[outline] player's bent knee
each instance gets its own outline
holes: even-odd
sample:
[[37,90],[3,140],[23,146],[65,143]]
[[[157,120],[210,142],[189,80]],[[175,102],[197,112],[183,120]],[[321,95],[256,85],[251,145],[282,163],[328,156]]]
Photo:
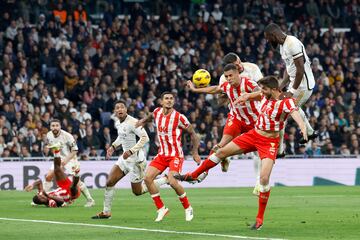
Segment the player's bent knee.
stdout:
[[263,185],[268,185],[269,183],[269,177],[267,176],[260,176],[260,184]]

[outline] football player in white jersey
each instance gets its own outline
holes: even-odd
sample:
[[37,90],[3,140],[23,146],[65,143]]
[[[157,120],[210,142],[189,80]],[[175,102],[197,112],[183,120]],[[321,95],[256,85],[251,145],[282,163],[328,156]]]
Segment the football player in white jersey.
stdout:
[[[260,68],[256,64],[248,62],[242,62],[240,58],[236,53],[230,52],[224,56],[223,61],[224,66],[231,63],[236,65],[238,69],[240,77],[246,77],[255,82],[263,78],[263,73],[262,75]],[[188,82],[188,86],[191,91],[198,93],[216,94],[219,85],[220,87],[223,83],[227,81],[223,73],[220,78],[218,86],[211,86],[202,88],[195,88],[190,80]],[[231,118],[230,113],[224,129],[222,137],[220,141],[213,149],[214,153],[218,149],[224,146],[230,142],[235,137],[227,133],[232,132],[226,128],[231,128],[231,124],[228,124]],[[253,191],[253,195],[258,195],[259,189],[261,162],[259,157],[257,153],[249,153],[254,159],[254,167],[256,178],[256,184]],[[226,159],[222,159],[221,168],[223,172],[227,172],[230,163],[230,159],[224,158]],[[224,105],[228,100],[226,93],[219,93],[219,104]]]
[[[118,134],[117,138],[107,150],[107,158],[111,157],[115,150],[122,146],[123,152],[116,163],[112,168],[107,179],[104,197],[104,205],[103,210],[91,218],[96,219],[107,219],[111,218],[111,207],[114,196],[116,183],[122,179],[125,175],[129,176],[133,193],[138,196],[148,192],[148,190],[143,180],[145,174],[146,158],[143,148],[145,144],[149,141],[148,135],[144,128],[135,128],[135,124],[139,120],[127,114],[126,102],[120,100],[115,103],[115,108],[114,110],[117,120],[115,124]],[[155,180],[155,185],[159,187],[164,184],[168,183],[166,175]],[[139,141],[136,141],[136,137],[138,137]]]
[[[60,120],[56,119],[52,119],[50,123],[50,130],[47,134],[47,138],[46,140],[48,145],[60,144],[61,148],[60,154],[61,160],[61,164],[64,168],[66,174],[74,176],[80,169],[80,165],[77,159],[77,155],[78,149],[76,142],[73,136],[69,133],[61,129],[61,125]],[[87,199],[87,203],[83,206],[87,207],[91,207],[95,205],[95,202],[90,193],[86,185],[81,181],[79,181],[79,186],[81,191]],[[45,191],[49,191],[53,185],[52,181],[54,177],[54,165],[52,165],[45,177],[44,188]]]
[[[315,139],[319,134],[312,128],[304,112],[301,108],[309,99],[313,91],[315,85],[315,81],[311,66],[310,60],[306,53],[304,46],[300,40],[293,36],[285,34],[277,24],[272,23],[265,27],[264,34],[266,39],[275,50],[280,45],[280,54],[286,65],[286,71],[284,71],[284,77],[282,82],[280,85],[280,89],[282,89],[288,85],[288,91],[283,93],[281,97],[283,98],[288,97],[296,98],[296,104],[300,107],[299,112],[305,123],[307,128],[308,140],[301,138],[299,142],[303,144],[310,140]],[[278,153],[278,157],[283,157],[285,152],[283,140],[285,127],[280,134],[281,138]]]

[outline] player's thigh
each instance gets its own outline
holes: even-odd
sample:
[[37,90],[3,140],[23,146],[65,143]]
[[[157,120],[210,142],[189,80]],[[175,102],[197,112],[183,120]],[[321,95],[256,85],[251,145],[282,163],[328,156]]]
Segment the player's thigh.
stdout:
[[238,145],[233,142],[229,142],[229,143],[225,145],[225,146],[221,148],[216,152],[216,156],[221,159],[224,158],[235,155],[240,154],[242,154],[244,152]]
[[262,158],[261,166],[260,179],[260,183],[263,185],[267,185],[269,182],[270,177],[274,164],[274,160],[269,158],[264,158],[263,160]]
[[162,171],[161,171],[155,167],[150,165],[151,166],[148,166],[145,173],[145,177],[144,178],[145,182],[149,182],[154,180],[159,174],[161,174]]
[[107,179],[107,183],[106,185],[110,187],[114,186],[116,183],[126,175],[120,168],[119,166],[115,164],[111,169],[109,175]]
[[301,107],[308,101],[312,94],[313,90],[300,90],[296,91],[293,97],[295,98],[295,102],[297,106]]

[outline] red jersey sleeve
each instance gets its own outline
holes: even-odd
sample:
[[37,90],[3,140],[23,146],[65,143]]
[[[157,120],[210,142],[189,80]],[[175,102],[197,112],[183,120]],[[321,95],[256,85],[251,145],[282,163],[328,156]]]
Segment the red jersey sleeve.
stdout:
[[290,113],[296,110],[298,110],[298,108],[295,103],[295,100],[292,98],[288,98],[283,101],[285,101],[284,105],[284,109],[283,111],[287,113]]
[[179,127],[183,128],[184,129],[188,128],[190,126],[190,122],[189,121],[186,117],[185,115],[181,114],[179,116]]

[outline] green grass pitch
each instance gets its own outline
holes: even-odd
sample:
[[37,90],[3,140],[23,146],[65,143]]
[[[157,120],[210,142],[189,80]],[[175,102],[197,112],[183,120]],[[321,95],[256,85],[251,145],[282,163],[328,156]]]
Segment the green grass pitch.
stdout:
[[[113,207],[113,217],[109,220],[93,220],[89,218],[102,209],[103,190],[91,190],[97,204],[94,208],[84,208],[85,199],[81,197],[73,206],[61,209],[53,209],[42,207],[31,207],[30,202],[33,194],[16,191],[0,191],[0,218],[41,220],[76,223],[72,225],[63,225],[40,222],[28,222],[4,220],[0,220],[0,233],[1,239],[68,239],[107,239],[114,238],[123,240],[130,239],[210,239],[231,239],[245,237],[252,239],[274,238],[291,239],[360,239],[360,187],[331,186],[327,187],[273,187],[265,216],[264,227],[259,231],[249,231],[249,225],[253,224],[257,211],[257,198],[251,195],[252,188],[214,188],[188,189],[187,194],[194,209],[195,216],[193,222],[185,222],[184,211],[174,192],[170,189],[161,189],[161,195],[166,205],[170,210],[170,214],[160,223],[154,223],[156,214],[154,205],[148,194],[137,197],[131,194],[131,190],[117,190]],[[138,231],[134,229],[104,228],[103,225],[162,230],[177,231],[177,233],[171,233],[144,231]],[[233,235],[233,238],[216,235],[209,236],[203,235],[195,235],[195,233]],[[78,223],[101,225],[101,226],[82,225]]]

